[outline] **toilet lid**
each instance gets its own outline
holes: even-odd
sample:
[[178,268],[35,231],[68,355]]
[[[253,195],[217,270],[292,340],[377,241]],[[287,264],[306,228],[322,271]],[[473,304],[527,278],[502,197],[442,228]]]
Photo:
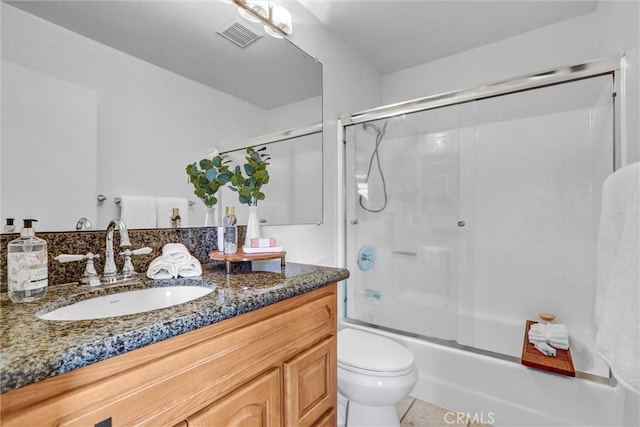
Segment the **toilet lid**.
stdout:
[[338,332],[338,362],[345,365],[367,370],[383,372],[391,372],[404,371],[412,367],[414,362],[413,354],[406,348],[398,343],[387,338],[369,333],[347,328]]

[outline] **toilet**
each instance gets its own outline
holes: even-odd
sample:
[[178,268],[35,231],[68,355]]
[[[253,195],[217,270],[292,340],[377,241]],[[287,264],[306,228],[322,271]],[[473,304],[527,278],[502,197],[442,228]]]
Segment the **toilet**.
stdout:
[[384,337],[346,327],[338,332],[338,379],[339,425],[349,427],[371,427],[375,426],[398,427],[399,422],[395,405],[409,395],[417,381],[418,374],[414,364],[414,356],[407,348],[396,342]]

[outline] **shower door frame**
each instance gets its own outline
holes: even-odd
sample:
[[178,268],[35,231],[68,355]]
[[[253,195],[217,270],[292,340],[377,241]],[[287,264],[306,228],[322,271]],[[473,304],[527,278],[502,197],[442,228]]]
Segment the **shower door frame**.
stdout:
[[[625,90],[625,56],[610,57],[559,67],[479,86],[475,88],[448,92],[387,105],[339,117],[337,126],[338,156],[337,166],[339,187],[338,192],[337,251],[339,268],[347,268],[347,247],[346,158],[346,127],[371,121],[396,117],[404,114],[413,113],[475,101],[601,76],[611,75],[613,79],[613,170],[620,168],[627,160],[626,146],[623,142],[625,122]],[[383,327],[348,318],[350,322],[403,335],[426,339],[431,342],[519,363],[519,359],[515,357],[467,346],[439,338],[419,336],[415,334]],[[575,376],[613,386],[617,383],[610,372],[608,378],[577,371]],[[342,286],[339,300],[345,303],[339,309],[342,313],[342,318],[346,320],[346,309],[347,301],[346,288]]]

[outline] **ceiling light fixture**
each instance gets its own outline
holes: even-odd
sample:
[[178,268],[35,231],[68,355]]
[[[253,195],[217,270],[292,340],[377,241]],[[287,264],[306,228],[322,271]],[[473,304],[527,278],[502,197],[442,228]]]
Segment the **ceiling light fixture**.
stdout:
[[269,35],[278,38],[292,34],[292,17],[290,12],[285,8],[267,1],[232,0],[238,6],[240,15],[249,20],[255,22],[263,22],[265,30]]

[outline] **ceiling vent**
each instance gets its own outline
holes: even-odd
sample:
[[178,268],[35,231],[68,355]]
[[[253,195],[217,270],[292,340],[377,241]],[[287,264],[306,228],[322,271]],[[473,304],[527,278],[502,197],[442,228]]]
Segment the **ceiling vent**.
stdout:
[[234,19],[217,30],[218,34],[234,43],[242,48],[246,47],[255,41],[262,37],[262,36],[239,20]]

